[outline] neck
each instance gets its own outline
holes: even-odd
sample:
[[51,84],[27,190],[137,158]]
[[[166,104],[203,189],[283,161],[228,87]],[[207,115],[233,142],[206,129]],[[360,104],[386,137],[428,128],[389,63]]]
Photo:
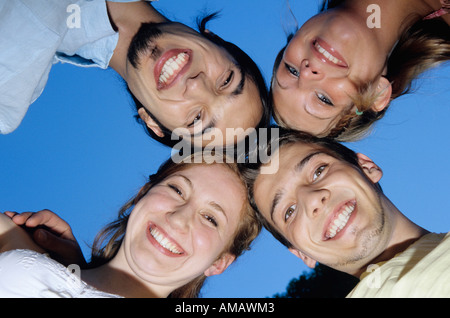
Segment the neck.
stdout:
[[387,57],[394,47],[401,34],[419,20],[431,12],[441,7],[439,0],[351,0],[343,2],[342,9],[352,11],[367,20],[374,11],[367,11],[369,6],[375,4],[379,6],[380,10],[379,15],[381,27],[367,28],[374,35],[380,46],[386,54]]
[[163,286],[149,283],[138,277],[129,267],[127,262],[123,257],[123,252],[121,248],[116,256],[107,263],[98,267],[81,271],[81,279],[88,284],[101,291],[122,296],[128,298],[166,298],[175,289],[168,286]]
[[149,3],[140,1],[128,3],[112,2],[107,1],[107,7],[110,20],[114,28],[119,33],[119,37],[117,45],[115,49],[109,65],[124,78],[126,71],[126,65],[128,49],[132,39],[139,29],[142,23],[150,23],[148,22],[158,23],[167,22],[168,20],[151,6]]
[[395,255],[404,251],[412,244],[418,240],[424,235],[430,232],[417,225],[407,218],[385,197],[383,196],[382,201],[384,213],[385,214],[384,227],[385,234],[383,239],[381,240],[376,248],[380,249],[375,253],[379,253],[356,272],[351,274],[358,277],[366,270],[368,265],[387,261],[395,257]]

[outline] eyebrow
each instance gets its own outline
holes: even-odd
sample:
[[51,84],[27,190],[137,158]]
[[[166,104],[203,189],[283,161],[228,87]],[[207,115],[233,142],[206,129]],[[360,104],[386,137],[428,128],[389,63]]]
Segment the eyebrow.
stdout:
[[190,179],[183,175],[179,174],[174,174],[173,176],[181,177],[186,182],[190,188],[193,188],[193,185]]
[[[325,153],[322,151],[318,151],[309,154],[298,163],[297,163],[293,169],[293,170],[296,174],[300,173],[312,158],[316,156]],[[286,191],[286,190],[287,189],[283,188],[277,191],[272,202],[270,213],[270,216],[273,223],[274,221],[273,215],[277,207],[277,206],[280,202]]]
[[241,67],[237,66],[238,69],[241,76],[241,79],[239,83],[235,89],[231,94],[232,96],[236,96],[242,94],[245,84],[246,79],[246,75],[244,71],[243,71]]
[[209,204],[213,209],[223,214],[226,220],[228,220],[227,216],[225,212],[221,206],[216,202],[214,201],[210,201]]
[[[215,210],[223,214],[226,220],[228,221],[228,218],[224,210],[221,206],[221,205],[214,201],[207,202],[209,203],[207,204]],[[193,185],[190,179],[183,175],[179,174],[174,174],[173,176],[181,177],[188,185],[191,189],[193,189]]]

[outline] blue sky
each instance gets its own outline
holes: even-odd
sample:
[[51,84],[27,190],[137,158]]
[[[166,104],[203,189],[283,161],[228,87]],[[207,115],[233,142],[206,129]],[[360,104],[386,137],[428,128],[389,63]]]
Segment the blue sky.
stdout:
[[[113,70],[85,69],[60,64],[53,66],[47,86],[40,98],[32,105],[23,122],[15,132],[0,137],[1,164],[0,169],[0,210],[33,211],[48,208],[58,213],[69,222],[84,251],[88,256],[89,246],[100,227],[114,219],[119,208],[142,186],[146,179],[170,154],[170,150],[149,138],[134,120],[134,111],[121,79]],[[450,129],[448,123],[450,118],[449,65],[425,74],[419,82],[417,91],[394,102],[384,118],[376,127],[371,136],[360,142],[348,144],[351,148],[370,156],[384,171],[381,183],[386,194],[396,206],[415,222],[431,231],[447,232],[450,227],[448,212],[450,198],[449,143]],[[259,65],[269,82],[274,58],[285,42],[284,27],[292,21],[286,14],[286,5],[284,0],[198,0],[194,1],[176,0],[161,0],[154,5],[169,18],[193,26],[196,16],[203,11],[222,10],[220,18],[211,22],[209,27],[212,31],[242,47]],[[240,258],[224,273],[209,280],[203,290],[204,297],[268,297],[284,291],[289,281],[308,268],[264,231],[254,243],[252,250]],[[317,12],[319,0],[291,0],[290,4],[299,24]]]

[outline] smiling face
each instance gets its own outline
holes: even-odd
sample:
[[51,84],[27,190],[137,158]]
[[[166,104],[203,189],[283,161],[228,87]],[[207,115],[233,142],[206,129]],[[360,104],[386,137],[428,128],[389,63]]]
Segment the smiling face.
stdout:
[[339,270],[354,273],[380,253],[389,236],[390,225],[385,221],[386,217],[379,195],[374,185],[382,176],[372,167],[368,167],[368,176],[348,163],[337,159],[318,147],[297,143],[284,146],[273,160],[279,160],[279,171],[274,174],[262,174],[258,176],[254,185],[254,198],[260,212],[267,221],[293,245],[292,252],[303,259],[310,267],[317,261]]
[[[211,132],[204,132],[208,128],[215,128],[221,131],[223,140],[214,140],[214,143],[228,144],[236,142],[234,136],[225,135],[226,128],[240,128],[244,130],[256,127],[262,117],[263,111],[262,104],[257,87],[242,71],[225,49],[215,44],[197,32],[186,26],[178,23],[155,24],[143,25],[137,37],[142,42],[147,42],[147,45],[131,45],[130,49],[139,50],[131,55],[137,56],[135,64],[128,61],[126,78],[128,86],[136,97],[158,121],[162,125],[171,131],[184,127],[182,135],[187,136],[195,140],[203,136],[204,142],[199,142],[211,144],[210,137],[215,135]],[[149,127],[160,137],[163,133],[157,123],[143,113],[139,113]],[[157,28],[158,31],[145,31],[146,28]],[[245,135],[239,135],[236,139],[241,140]]]
[[236,174],[224,165],[219,164],[205,165],[193,165],[173,174],[155,186],[137,203],[130,216],[124,241],[122,245],[127,264],[137,276],[147,282],[166,286],[179,287],[204,273],[207,276],[221,273],[234,260],[234,256],[225,252],[232,240],[242,216],[244,204],[246,199],[244,186]]
[[333,9],[315,16],[306,22],[296,33],[287,46],[272,81],[272,87],[275,111],[282,122],[287,126],[294,129],[304,131],[317,136],[326,136],[346,112],[355,112],[357,108],[353,106],[352,97],[356,95],[362,83],[366,84],[372,81],[376,82],[380,80],[386,57],[379,49],[373,36],[365,22],[352,12],[340,11]]

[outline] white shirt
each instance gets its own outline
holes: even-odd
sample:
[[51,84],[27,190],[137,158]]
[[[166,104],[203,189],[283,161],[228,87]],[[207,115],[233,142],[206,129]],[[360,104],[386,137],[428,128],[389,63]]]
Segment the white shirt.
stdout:
[[98,290],[82,281],[77,271],[72,272],[70,267],[66,267],[43,254],[30,250],[18,249],[0,253],[0,297],[3,298],[120,298],[120,296],[103,292]]

